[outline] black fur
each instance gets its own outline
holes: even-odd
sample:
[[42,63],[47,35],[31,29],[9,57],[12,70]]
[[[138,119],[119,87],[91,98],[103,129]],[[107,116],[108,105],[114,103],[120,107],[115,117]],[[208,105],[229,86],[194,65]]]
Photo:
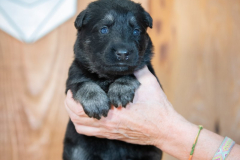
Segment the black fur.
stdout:
[[[133,100],[135,91],[140,84],[132,73],[142,68],[147,65],[150,71],[155,75],[151,64],[152,52],[152,43],[146,31],[148,27],[152,28],[152,18],[140,5],[128,0],[99,0],[89,4],[86,10],[82,11],[77,18],[75,22],[75,26],[78,31],[77,39],[74,48],[75,58],[69,70],[69,75],[66,86],[66,91],[71,90],[75,100],[81,103],[86,114],[90,117],[99,119],[103,116],[107,116],[111,104],[117,107],[122,106],[124,107]],[[154,146],[146,146],[136,145],[114,140],[100,139],[93,137],[88,137],[77,133],[72,122],[69,121],[64,142],[64,148],[63,159],[66,160],[161,160],[162,152]]]

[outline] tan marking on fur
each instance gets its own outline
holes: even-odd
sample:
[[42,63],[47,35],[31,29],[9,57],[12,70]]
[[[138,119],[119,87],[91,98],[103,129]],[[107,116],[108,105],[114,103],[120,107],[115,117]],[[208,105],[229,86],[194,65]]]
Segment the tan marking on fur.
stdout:
[[104,18],[104,20],[114,21],[114,19],[113,15],[109,13],[110,14],[107,14]]

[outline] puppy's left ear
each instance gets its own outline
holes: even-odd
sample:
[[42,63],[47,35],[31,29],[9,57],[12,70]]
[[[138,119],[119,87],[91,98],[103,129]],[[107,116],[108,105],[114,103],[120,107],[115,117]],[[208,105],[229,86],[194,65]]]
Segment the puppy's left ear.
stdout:
[[145,21],[148,27],[152,28],[153,24],[153,20],[149,13],[145,11],[144,10],[145,20]]
[[85,10],[83,10],[77,17],[75,21],[75,25],[76,29],[80,30],[78,29],[80,29],[85,25],[86,25],[89,20],[89,17],[87,13],[87,9]]

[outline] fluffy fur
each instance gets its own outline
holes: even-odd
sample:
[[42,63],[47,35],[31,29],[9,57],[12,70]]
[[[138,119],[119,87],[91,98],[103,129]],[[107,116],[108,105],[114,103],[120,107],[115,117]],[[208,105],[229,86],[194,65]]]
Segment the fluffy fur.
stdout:
[[[151,63],[152,51],[152,43],[146,31],[148,27],[152,28],[152,18],[140,5],[129,0],[99,0],[89,4],[87,8],[79,14],[75,22],[75,26],[78,31],[77,38],[74,48],[75,58],[69,70],[69,75],[66,86],[66,90],[71,90],[76,101],[81,103],[86,114],[90,117],[99,119],[103,116],[106,117],[112,103],[116,107],[122,106],[124,107],[133,100],[135,91],[140,84],[133,74],[133,72],[143,68],[146,64],[153,75],[154,73]],[[154,146],[146,146],[136,145],[114,140],[101,139],[94,137],[88,137],[77,133],[72,122],[69,121],[64,142],[64,148],[63,159],[66,160],[161,160],[162,152]]]

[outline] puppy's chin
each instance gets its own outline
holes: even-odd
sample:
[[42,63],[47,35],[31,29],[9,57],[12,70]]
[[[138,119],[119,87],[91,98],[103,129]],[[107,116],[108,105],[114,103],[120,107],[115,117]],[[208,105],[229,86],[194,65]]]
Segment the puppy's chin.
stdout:
[[136,67],[124,65],[115,65],[113,66],[102,66],[97,69],[95,73],[97,73],[100,77],[104,77],[108,78],[116,76],[120,76],[132,74],[134,72],[134,68]]
[[129,66],[123,65],[119,65],[121,66],[109,66],[105,68],[105,72],[108,74],[113,75],[123,75],[130,74],[132,70],[131,70]]

